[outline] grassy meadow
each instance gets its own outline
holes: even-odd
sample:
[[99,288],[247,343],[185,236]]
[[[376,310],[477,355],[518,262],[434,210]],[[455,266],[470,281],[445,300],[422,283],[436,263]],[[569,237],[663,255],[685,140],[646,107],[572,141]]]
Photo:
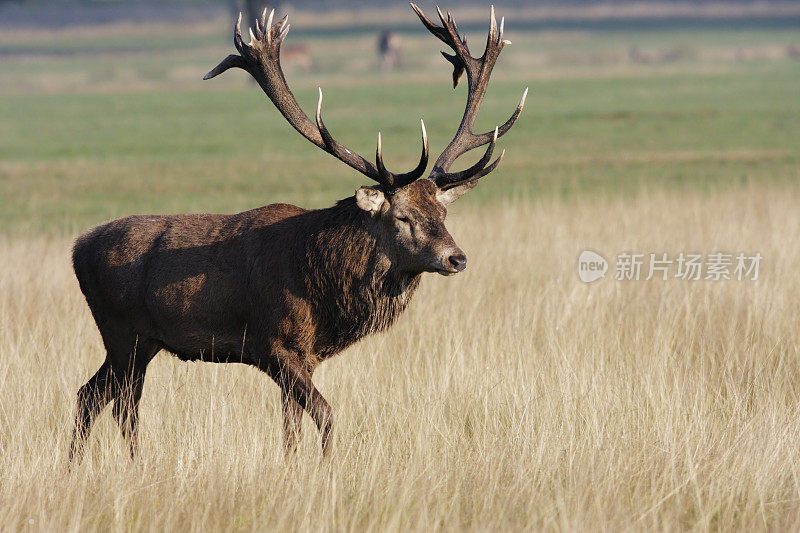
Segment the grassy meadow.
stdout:
[[[800,526],[800,275],[800,96],[800,63],[788,51],[800,38],[800,15],[692,25],[607,22],[548,26],[528,13],[502,12],[512,44],[502,52],[478,122],[486,131],[508,118],[525,87],[531,88],[522,118],[499,143],[508,151],[501,167],[452,208],[447,227],[470,258],[470,268],[454,278],[426,277],[410,309],[388,333],[365,340],[320,367],[314,381],[333,407],[338,425],[331,457],[322,459],[312,422],[305,416],[303,442],[295,459],[283,459],[278,388],[265,376],[245,366],[184,363],[161,353],[148,370],[141,407],[141,456],[133,463],[110,414],[104,413],[94,426],[85,461],[71,471],[65,466],[76,392],[105,358],[101,341],[70,268],[70,246],[77,234],[107,219],[134,213],[234,212],[278,201],[320,208],[352,193],[365,180],[297,135],[242,71],[204,82],[200,78],[233,48],[228,17],[197,24],[118,24],[57,29],[4,28],[0,33],[0,530],[378,530],[797,530]],[[414,166],[419,148],[419,117],[425,120],[434,156],[448,143],[463,113],[463,87],[454,92],[436,40],[418,29],[411,10],[320,19],[298,12],[286,44],[307,44],[313,66],[286,65],[287,77],[301,105],[311,113],[322,85],[326,125],[339,140],[366,157],[373,153],[377,130],[383,133],[385,158],[391,170]],[[579,282],[576,257],[588,248],[613,261],[617,253],[758,252],[764,257],[758,281],[617,281]],[[377,69],[375,28],[396,22],[402,31],[403,65],[392,72]],[[469,8],[462,19],[474,48],[483,44],[485,15]]]

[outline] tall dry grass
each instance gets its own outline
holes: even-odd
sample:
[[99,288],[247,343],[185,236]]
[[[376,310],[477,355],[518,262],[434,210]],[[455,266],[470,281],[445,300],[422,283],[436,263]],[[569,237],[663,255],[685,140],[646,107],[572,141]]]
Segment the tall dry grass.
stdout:
[[[477,209],[466,199],[457,204],[448,226],[471,258],[467,272],[451,279],[428,276],[410,309],[389,333],[366,340],[320,368],[315,381],[336,412],[337,436],[330,459],[321,459],[315,430],[306,416],[302,446],[294,460],[283,460],[277,388],[266,376],[243,366],[184,363],[160,354],[150,367],[142,400],[141,457],[132,463],[111,416],[105,412],[94,428],[85,462],[70,472],[65,465],[76,390],[104,360],[101,342],[69,268],[69,239],[0,237],[0,525],[11,530],[296,530],[564,529],[568,530],[685,529],[796,529],[800,526],[800,359],[798,352],[800,189],[750,187],[729,192],[692,194],[645,192],[633,199],[522,201]],[[716,282],[660,281],[580,283],[576,274],[577,255],[587,247],[613,258],[617,252],[760,251],[764,257],[760,280]]]

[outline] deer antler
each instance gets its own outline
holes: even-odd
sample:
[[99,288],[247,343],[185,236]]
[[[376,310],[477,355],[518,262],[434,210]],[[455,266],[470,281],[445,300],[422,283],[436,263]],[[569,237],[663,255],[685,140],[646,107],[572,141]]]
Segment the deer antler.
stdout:
[[[460,35],[456,22],[449,12],[445,16],[437,6],[438,15],[443,26],[438,26],[428,19],[417,5],[411,3],[412,8],[428,30],[453,50],[454,54],[441,53],[453,66],[453,86],[456,87],[465,70],[467,74],[468,91],[465,111],[459,127],[453,139],[437,159],[429,176],[439,188],[446,189],[466,181],[480,178],[494,170],[502,159],[504,152],[492,163],[487,166],[490,160],[497,138],[505,134],[514,124],[522,111],[528,91],[526,88],[516,109],[507,121],[492,132],[473,134],[472,129],[485,93],[492,70],[504,46],[512,42],[503,39],[504,17],[498,29],[493,5],[490,10],[490,25],[485,52],[479,59],[471,55],[465,38]],[[473,166],[461,172],[447,173],[450,167],[456,159],[468,151],[489,143],[484,156]]]
[[[314,122],[301,110],[286,81],[280,65],[280,47],[290,28],[286,17],[273,25],[274,10],[267,16],[266,9],[250,31],[250,43],[244,44],[241,34],[241,13],[235,26],[234,43],[240,54],[228,56],[203,78],[210,79],[234,67],[243,69],[253,76],[270,99],[291,125],[308,140],[361,173],[390,189],[401,187],[421,177],[428,164],[428,140],[424,124],[421,120],[422,140],[422,152],[417,167],[408,173],[396,174],[387,170],[383,164],[381,136],[379,132],[376,153],[376,164],[372,163],[335,140],[322,121],[322,92],[321,88]],[[467,72],[468,90],[466,106],[461,123],[452,141],[438,157],[428,178],[434,181],[439,188],[446,189],[466,181],[478,179],[494,170],[502,159],[504,152],[493,162],[489,164],[498,137],[504,135],[514,124],[522,111],[528,91],[526,88],[514,113],[504,124],[489,132],[474,135],[472,129],[485,93],[492,70],[504,46],[511,42],[503,39],[504,18],[498,28],[492,5],[490,15],[490,26],[485,53],[478,59],[470,54],[466,39],[460,35],[455,21],[449,12],[445,15],[436,7],[442,26],[436,25],[427,18],[419,7],[411,3],[412,8],[429,31],[453,50],[454,54],[441,53],[453,66],[453,85],[455,89],[464,72]],[[458,157],[471,150],[489,144],[480,160],[468,169],[458,172],[448,173],[449,168]]]
[[286,81],[280,65],[280,47],[290,28],[286,17],[273,25],[274,9],[270,12],[268,18],[266,8],[260,18],[250,30],[250,43],[244,43],[241,34],[241,12],[235,26],[234,43],[240,55],[229,55],[203,78],[210,79],[234,67],[244,69],[258,82],[262,89],[288,122],[303,136],[317,146],[363,174],[388,188],[398,188],[420,178],[425,171],[428,161],[428,143],[424,123],[422,123],[422,152],[419,163],[414,170],[398,175],[387,170],[382,162],[381,141],[379,133],[375,165],[335,140],[323,123],[321,114],[322,92],[320,88],[316,116],[316,123],[312,122],[299,106]]

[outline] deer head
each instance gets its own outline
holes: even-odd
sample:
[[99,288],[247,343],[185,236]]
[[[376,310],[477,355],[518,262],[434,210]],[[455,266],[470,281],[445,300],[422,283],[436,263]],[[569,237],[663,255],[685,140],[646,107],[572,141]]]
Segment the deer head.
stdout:
[[[321,88],[314,122],[303,112],[289,88],[280,65],[280,48],[290,28],[286,17],[273,25],[274,10],[267,15],[266,9],[250,30],[250,43],[244,43],[241,33],[241,13],[235,27],[234,43],[239,53],[228,56],[203,78],[210,79],[233,67],[241,68],[250,74],[285,118],[298,132],[315,145],[376,182],[376,186],[359,188],[355,195],[355,204],[370,216],[373,231],[384,244],[395,265],[411,272],[437,272],[448,275],[464,270],[467,259],[445,227],[446,206],[477,185],[478,180],[493,171],[502,159],[504,152],[492,162],[492,156],[497,140],[513,126],[522,111],[527,93],[526,88],[515,111],[505,123],[492,131],[476,134],[472,130],[494,66],[504,46],[511,43],[503,38],[504,19],[497,25],[493,6],[490,11],[490,27],[483,56],[473,57],[450,12],[444,14],[437,8],[441,27],[428,19],[419,7],[412,3],[412,8],[429,31],[453,50],[453,54],[441,53],[453,66],[453,87],[457,86],[465,71],[467,75],[467,103],[461,122],[453,139],[436,160],[428,177],[421,179],[428,165],[428,141],[424,124],[421,120],[422,146],[419,162],[413,170],[403,173],[395,173],[388,170],[383,163],[381,137],[379,132],[374,164],[334,139],[322,120],[323,95]],[[473,165],[462,171],[450,172],[450,168],[457,158],[469,151],[488,144],[482,157]]]

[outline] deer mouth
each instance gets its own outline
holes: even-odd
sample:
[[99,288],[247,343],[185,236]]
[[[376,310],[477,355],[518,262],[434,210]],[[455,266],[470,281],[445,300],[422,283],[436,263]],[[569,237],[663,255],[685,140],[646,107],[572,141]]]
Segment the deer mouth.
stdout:
[[453,269],[454,270],[446,269],[437,269],[436,272],[441,275],[444,276],[452,276],[458,273],[458,271]]

